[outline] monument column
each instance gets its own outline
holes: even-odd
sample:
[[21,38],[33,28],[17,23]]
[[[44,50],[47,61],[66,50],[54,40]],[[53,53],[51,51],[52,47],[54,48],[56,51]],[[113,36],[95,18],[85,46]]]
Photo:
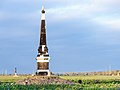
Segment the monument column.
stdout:
[[40,42],[38,50],[38,54],[36,59],[37,63],[37,68],[36,75],[47,76],[51,75],[50,74],[49,67],[49,63],[50,57],[49,57],[47,45],[46,40],[46,33],[45,18],[45,11],[43,6],[42,8],[42,12],[41,21],[40,36]]

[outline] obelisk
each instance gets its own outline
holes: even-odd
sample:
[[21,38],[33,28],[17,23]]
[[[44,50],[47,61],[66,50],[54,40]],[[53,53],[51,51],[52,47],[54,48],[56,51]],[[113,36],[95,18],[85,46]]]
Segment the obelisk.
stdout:
[[49,66],[49,62],[50,58],[48,52],[48,50],[46,38],[46,33],[45,18],[45,13],[44,6],[42,6],[42,12],[41,21],[40,36],[40,42],[38,50],[38,54],[36,59],[37,63],[37,68],[36,75],[45,76],[50,76]]

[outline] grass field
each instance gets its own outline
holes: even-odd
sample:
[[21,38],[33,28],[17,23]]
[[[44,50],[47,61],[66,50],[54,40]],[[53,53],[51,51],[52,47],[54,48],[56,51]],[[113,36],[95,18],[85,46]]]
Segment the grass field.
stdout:
[[[28,77],[32,77],[30,76],[21,76],[17,77],[9,76],[0,76],[0,80],[2,83],[0,85],[0,90],[120,90],[120,76],[60,76],[61,78],[73,81],[74,82],[76,82],[76,84],[72,85],[55,85],[57,84],[51,85],[26,85],[28,86],[22,85],[16,85],[14,82],[16,82],[18,80],[24,79]],[[78,83],[79,80],[81,80],[81,83]],[[12,81],[14,84],[11,84]],[[8,83],[9,82],[11,83]]]
[[[120,80],[120,76],[60,76],[61,78],[69,80],[75,80],[73,81],[78,80]],[[16,77],[12,76],[0,76],[0,81],[3,82],[16,82],[18,80],[24,79],[28,77],[33,77],[31,76],[20,76]]]
[[24,79],[28,77],[31,77],[29,76],[20,76],[16,77],[14,76],[0,76],[0,81],[3,82],[16,82],[18,80]]
[[70,80],[80,80],[78,79],[85,80],[117,80],[115,79],[120,80],[120,76],[59,76],[62,78]]

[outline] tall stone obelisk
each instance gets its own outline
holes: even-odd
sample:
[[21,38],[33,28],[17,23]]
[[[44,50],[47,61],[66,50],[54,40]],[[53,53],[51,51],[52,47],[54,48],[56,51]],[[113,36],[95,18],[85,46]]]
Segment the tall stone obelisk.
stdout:
[[46,33],[45,18],[45,13],[44,6],[42,6],[42,12],[41,21],[40,36],[40,42],[38,50],[38,54],[36,59],[37,63],[37,68],[36,75],[45,76],[50,76],[49,66],[49,62],[50,58],[48,52],[47,44],[46,39]]

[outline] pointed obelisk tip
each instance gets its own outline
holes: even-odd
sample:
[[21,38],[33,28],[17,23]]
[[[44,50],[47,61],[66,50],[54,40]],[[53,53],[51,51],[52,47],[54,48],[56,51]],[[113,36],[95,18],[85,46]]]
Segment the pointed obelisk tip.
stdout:
[[42,10],[44,10],[44,5],[42,5]]
[[44,6],[42,6],[42,13],[45,13]]

